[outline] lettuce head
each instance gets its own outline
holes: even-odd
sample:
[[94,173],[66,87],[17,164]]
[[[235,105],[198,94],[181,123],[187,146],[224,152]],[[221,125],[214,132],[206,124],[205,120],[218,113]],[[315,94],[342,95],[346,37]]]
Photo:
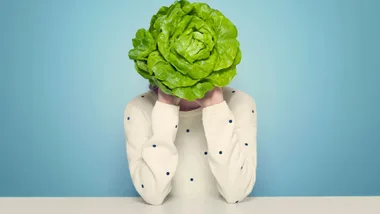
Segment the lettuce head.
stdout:
[[184,0],[174,2],[171,6],[162,6],[158,11],[151,19],[149,30],[143,29],[137,30],[135,37],[132,41],[134,47],[129,52],[129,58],[134,61],[136,71],[144,78],[149,80],[150,84],[157,86],[165,93],[191,101],[202,98],[206,93],[216,87],[222,87],[229,84],[236,74],[236,66],[241,62],[241,52],[237,38],[238,34],[236,26],[219,11],[214,9],[210,8],[208,4],[197,2],[191,3]]

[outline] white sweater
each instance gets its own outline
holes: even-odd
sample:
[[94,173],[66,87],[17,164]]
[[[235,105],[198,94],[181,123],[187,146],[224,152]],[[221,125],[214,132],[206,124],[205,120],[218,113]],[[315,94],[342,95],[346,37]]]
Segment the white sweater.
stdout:
[[217,197],[220,193],[228,204],[240,202],[251,193],[256,180],[257,152],[256,154],[257,125],[256,106],[254,100],[246,93],[226,87],[223,90],[225,102],[208,107],[185,112],[180,111],[178,106],[170,105],[159,102],[155,93],[150,91],[135,98],[127,104],[124,114],[124,125],[126,137],[126,149],[129,168],[134,187],[145,202],[154,205],[162,204],[167,195],[196,197],[201,196],[208,196]]

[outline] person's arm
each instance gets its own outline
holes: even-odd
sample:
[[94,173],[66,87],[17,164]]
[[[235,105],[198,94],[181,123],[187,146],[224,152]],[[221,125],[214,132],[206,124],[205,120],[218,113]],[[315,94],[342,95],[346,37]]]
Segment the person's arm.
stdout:
[[214,105],[209,106],[203,109],[203,123],[208,146],[208,157],[211,170],[217,182],[217,187],[220,193],[228,203],[237,203],[247,197],[251,192],[255,183],[256,179],[257,158],[256,151],[257,125],[256,108],[254,100],[248,96],[242,96],[241,100],[234,100],[234,106],[232,112],[225,101]]
[[178,106],[166,104],[158,101],[154,105],[151,115],[151,120],[137,107],[132,104],[128,104],[124,113],[124,126],[126,138],[126,149],[130,173],[134,186],[141,197],[148,203],[154,205],[158,205],[162,204],[164,200],[171,190],[171,181],[175,173],[178,162],[178,153],[174,143],[177,131],[179,108]]

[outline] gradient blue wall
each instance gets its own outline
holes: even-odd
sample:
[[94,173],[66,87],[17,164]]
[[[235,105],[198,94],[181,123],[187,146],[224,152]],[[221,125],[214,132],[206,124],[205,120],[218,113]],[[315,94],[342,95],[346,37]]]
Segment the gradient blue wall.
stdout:
[[[0,196],[137,196],[130,179],[126,158],[123,125],[123,111],[126,103],[136,95],[146,90],[146,83],[133,69],[133,64],[126,55],[131,46],[131,39],[138,28],[147,27],[151,16],[159,7],[173,1],[81,0],[62,0],[58,1],[42,0],[2,0],[0,4],[0,72]],[[259,115],[258,158],[258,178],[253,195],[262,196],[320,196],[343,195],[380,195],[380,101],[380,26],[380,1],[297,0],[233,1],[210,0],[205,2],[225,13],[239,28],[243,54],[243,60],[232,86],[248,92],[257,102]]]

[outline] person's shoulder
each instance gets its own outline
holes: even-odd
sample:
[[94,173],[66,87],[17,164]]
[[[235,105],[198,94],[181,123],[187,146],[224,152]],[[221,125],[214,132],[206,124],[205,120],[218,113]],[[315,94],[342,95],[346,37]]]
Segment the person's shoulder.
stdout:
[[245,105],[256,106],[256,103],[253,97],[247,93],[243,91],[230,87],[223,87],[223,95],[226,102],[229,106],[229,107],[236,108],[239,106]]
[[133,108],[135,109],[139,109],[142,112],[147,115],[151,115],[150,114],[157,100],[157,95],[155,92],[151,91],[147,91],[147,92],[140,94],[136,96],[128,102],[126,106],[125,107],[125,112],[126,112]]

